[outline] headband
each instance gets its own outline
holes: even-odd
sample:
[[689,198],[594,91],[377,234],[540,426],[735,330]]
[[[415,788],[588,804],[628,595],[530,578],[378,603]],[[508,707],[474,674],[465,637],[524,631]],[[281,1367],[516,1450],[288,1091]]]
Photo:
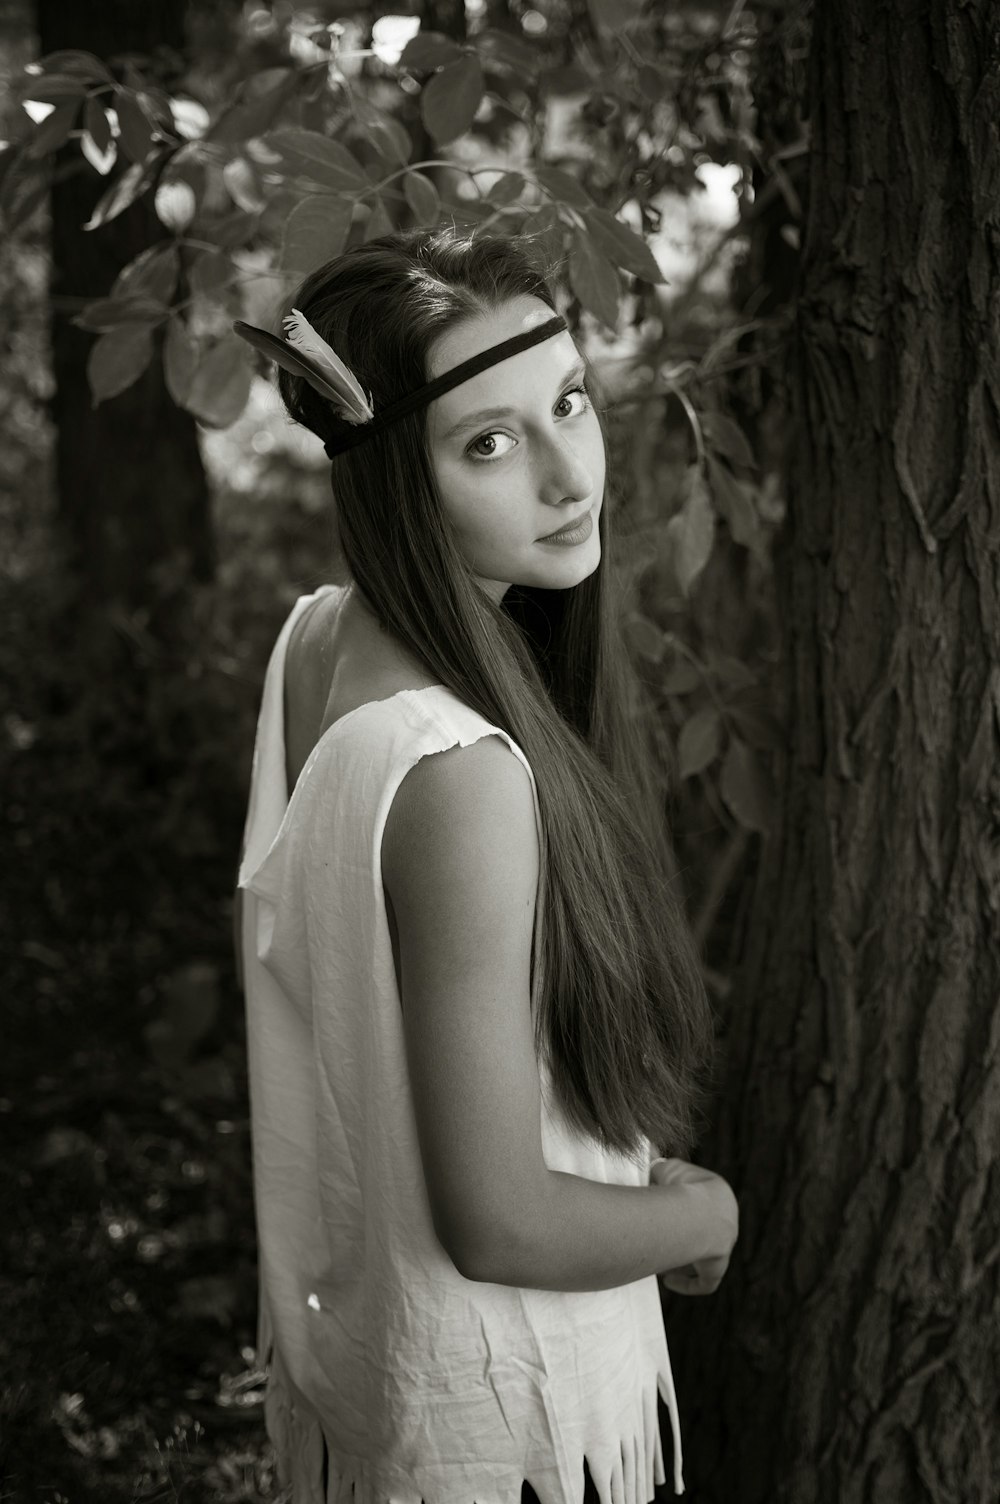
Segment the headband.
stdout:
[[442,375],[386,405],[376,417],[369,392],[367,397],[353,373],[301,314],[295,309],[282,320],[287,335],[284,341],[264,330],[238,320],[233,323],[234,332],[290,373],[302,377],[329,401],[336,416],[353,425],[354,430],[323,445],[329,458],[353,448],[415,410],[487,368],[567,329],[566,320],[558,314],[530,329],[482,351]]

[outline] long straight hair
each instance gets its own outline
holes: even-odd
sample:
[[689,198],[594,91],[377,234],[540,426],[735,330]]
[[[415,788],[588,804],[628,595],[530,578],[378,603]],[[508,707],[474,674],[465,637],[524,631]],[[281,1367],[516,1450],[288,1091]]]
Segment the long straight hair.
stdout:
[[[499,605],[479,586],[453,540],[429,461],[426,406],[332,460],[332,483],[341,548],[355,584],[387,630],[464,703],[507,732],[523,750],[535,777],[541,820],[542,931],[531,971],[536,1053],[545,1055],[556,1094],[570,1122],[605,1148],[642,1163],[647,1136],[662,1154],[686,1156],[697,1133],[715,1060],[711,1011],[675,872],[667,818],[667,781],[639,715],[643,690],[623,644],[619,606],[611,597],[609,506],[600,511],[601,563],[589,577],[565,591],[512,585]],[[402,230],[351,248],[309,274],[291,299],[372,394],[375,411],[428,380],[428,350],[443,333],[527,293],[558,311],[531,240],[444,228]],[[328,442],[351,430],[307,382],[280,369],[279,389],[289,415]],[[588,361],[586,384],[593,401],[599,386]]]

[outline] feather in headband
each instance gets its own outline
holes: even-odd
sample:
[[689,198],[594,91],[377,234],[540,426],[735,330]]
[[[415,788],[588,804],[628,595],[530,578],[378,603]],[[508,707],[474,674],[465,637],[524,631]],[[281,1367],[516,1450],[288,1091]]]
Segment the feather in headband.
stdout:
[[295,309],[282,320],[287,338],[283,341],[266,331],[241,321],[233,322],[234,332],[287,371],[304,379],[329,401],[337,415],[352,425],[367,423],[375,418],[370,391],[367,397],[355,376],[299,310]]
[[343,434],[323,445],[331,459],[382,431],[388,425],[427,405],[430,401],[495,364],[567,329],[566,319],[558,314],[480,352],[386,405],[375,420],[370,393],[367,398],[353,374],[311,326],[298,309],[284,319],[289,336],[288,343],[263,330],[238,320],[232,325],[235,332],[283,368],[308,381],[331,405],[335,413],[355,428],[353,432]]

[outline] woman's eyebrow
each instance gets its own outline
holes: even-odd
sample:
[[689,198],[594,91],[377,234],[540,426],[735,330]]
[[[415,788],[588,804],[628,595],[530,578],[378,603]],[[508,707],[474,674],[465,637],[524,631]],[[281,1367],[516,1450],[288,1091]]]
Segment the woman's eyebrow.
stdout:
[[[517,409],[508,406],[485,408],[466,415],[447,430],[443,437],[445,441],[467,427],[480,422],[496,418],[517,416]],[[575,377],[584,374],[586,368],[585,359],[581,356],[560,379],[557,385],[561,386]]]

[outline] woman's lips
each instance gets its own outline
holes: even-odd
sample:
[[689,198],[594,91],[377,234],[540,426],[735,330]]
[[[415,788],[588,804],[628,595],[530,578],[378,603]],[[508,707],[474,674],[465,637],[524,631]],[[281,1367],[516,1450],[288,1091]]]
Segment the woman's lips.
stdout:
[[552,541],[569,534],[575,534],[587,521],[592,516],[589,509],[571,523],[566,524],[561,528],[548,535],[544,535],[539,541]]

